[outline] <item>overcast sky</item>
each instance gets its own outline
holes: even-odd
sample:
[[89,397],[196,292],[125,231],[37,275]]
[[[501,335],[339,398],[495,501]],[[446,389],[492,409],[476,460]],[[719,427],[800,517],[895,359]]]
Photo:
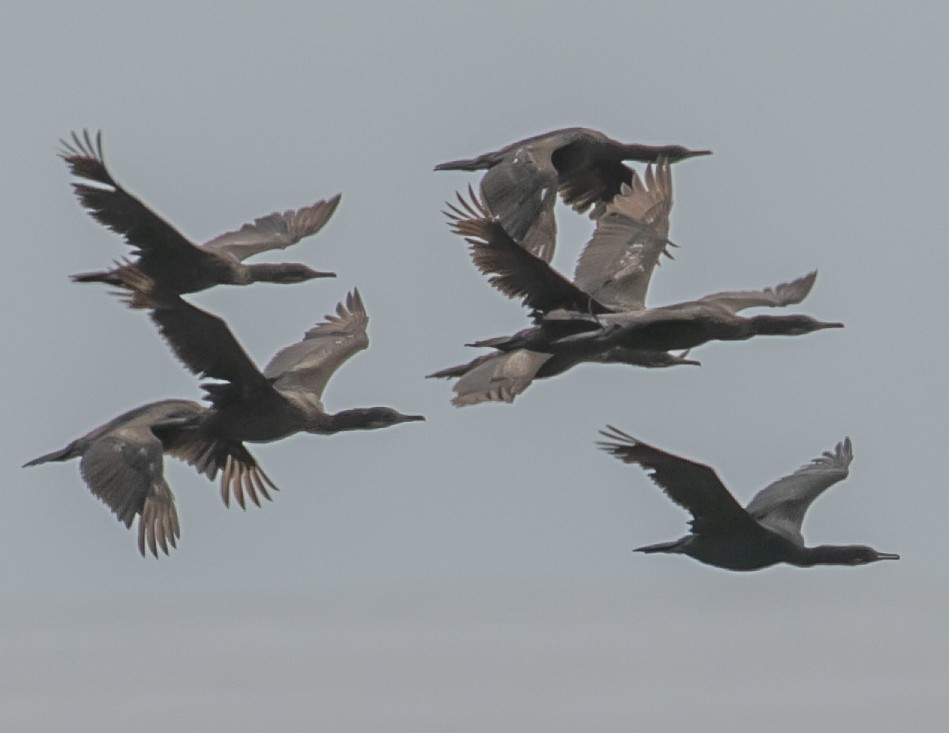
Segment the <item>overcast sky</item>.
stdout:
[[[0,179],[6,265],[0,274],[6,366],[0,531],[0,729],[14,731],[226,730],[428,731],[727,730],[941,731],[949,714],[946,434],[946,207],[949,197],[948,12],[938,3],[613,2],[566,6],[543,2],[290,3],[89,3],[23,3],[0,22],[0,74],[4,103]],[[251,449],[282,491],[263,509],[224,509],[216,486],[172,459],[165,463],[183,527],[178,550],[158,560],[138,556],[134,537],[85,489],[76,462],[19,468],[133,406],[168,397],[199,399],[198,381],[175,360],[144,313],[128,311],[103,288],[71,284],[68,275],[104,267],[129,249],[81,210],[58,152],[58,139],[84,127],[103,130],[106,160],[118,180],[197,242],[261,216],[343,192],[342,204],[323,232],[276,256],[340,274],[298,286],[217,287],[192,301],[222,316],[258,363],[298,338],[358,285],[369,311],[371,347],[345,364],[324,393],[328,410],[381,404],[428,416],[427,422],[328,437],[303,435]],[[509,333],[526,325],[524,309],[487,286],[439,210],[476,175],[432,172],[438,162],[482,153],[528,135],[571,125],[591,126],[623,141],[680,144],[715,152],[675,166],[671,238],[682,245],[653,277],[648,303],[666,304],[720,290],[771,286],[819,269],[815,290],[797,310],[848,327],[801,337],[706,345],[693,353],[704,366],[660,371],[590,365],[533,386],[513,404],[452,408],[450,384],[422,376],[473,357],[467,341]],[[856,453],[849,478],[814,503],[803,529],[809,543],[859,543],[902,554],[901,562],[732,574],[681,557],[632,554],[633,547],[680,537],[689,518],[644,476],[594,448],[598,430],[609,422],[659,447],[712,465],[741,502],[849,435]],[[591,222],[562,208],[556,266],[570,274]]]

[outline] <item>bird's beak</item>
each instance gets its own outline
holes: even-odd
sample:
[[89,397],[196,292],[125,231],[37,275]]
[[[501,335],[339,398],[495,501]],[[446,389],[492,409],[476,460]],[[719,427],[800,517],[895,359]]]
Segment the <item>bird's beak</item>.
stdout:
[[818,322],[818,329],[833,328],[843,328],[846,326],[840,322]]
[[425,416],[421,415],[402,415],[401,421],[424,421],[426,420]]
[[894,553],[888,553],[878,552],[876,556],[876,560],[899,560],[901,555]]

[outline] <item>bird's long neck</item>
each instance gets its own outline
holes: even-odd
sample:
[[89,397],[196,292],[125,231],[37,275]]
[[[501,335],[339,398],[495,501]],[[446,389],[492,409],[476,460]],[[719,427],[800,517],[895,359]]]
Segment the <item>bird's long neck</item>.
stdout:
[[341,411],[334,414],[328,415],[328,432],[338,432],[352,430],[360,430],[371,429],[377,426],[374,419],[380,408],[369,407],[371,408],[354,408]]
[[799,318],[794,316],[757,315],[748,319],[747,322],[752,332],[756,335],[789,335],[798,332]]
[[835,565],[853,565],[855,557],[864,553],[865,548],[858,546],[819,545],[812,547],[801,546],[788,558],[787,562],[800,567],[809,567],[822,564]]
[[241,265],[244,271],[248,282],[252,283],[257,282],[285,282],[288,271],[287,265],[281,264],[276,264],[263,263],[259,264],[253,264]]
[[660,157],[664,157],[675,160],[681,157],[680,152],[682,148],[675,146],[652,146],[641,144],[629,144],[623,146],[623,159],[647,163],[656,162]]
[[656,162],[661,158],[666,158],[670,163],[696,156],[708,155],[711,151],[704,150],[698,151],[689,150],[679,145],[671,145],[653,146],[638,144],[623,145],[623,152],[624,160],[632,160],[649,163]]

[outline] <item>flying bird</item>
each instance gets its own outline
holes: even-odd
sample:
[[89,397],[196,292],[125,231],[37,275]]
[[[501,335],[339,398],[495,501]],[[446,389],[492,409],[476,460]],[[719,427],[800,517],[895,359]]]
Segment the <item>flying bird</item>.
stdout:
[[166,555],[181,535],[174,496],[163,475],[163,455],[168,454],[190,463],[213,480],[218,470],[223,471],[222,488],[234,492],[243,508],[245,491],[259,505],[258,493],[269,501],[268,488],[277,489],[240,441],[210,437],[196,429],[211,410],[192,401],[169,399],[140,406],[121,415],[68,444],[65,448],[44,455],[27,462],[24,467],[80,457],[80,473],[93,494],[105,503],[128,528],[138,516],[138,547],[142,555],[148,550],[157,557],[159,547]]
[[525,349],[554,354],[567,354],[584,359],[617,349],[652,351],[687,350],[714,340],[744,340],[763,335],[797,336],[829,328],[842,328],[844,324],[837,322],[824,322],[802,314],[741,316],[739,311],[754,307],[783,307],[801,302],[810,291],[816,278],[816,271],[793,281],[760,290],[728,291],[712,294],[696,300],[638,311],[599,315],[572,311],[555,311],[545,315],[536,326],[524,330],[510,337],[498,337],[474,342],[471,346],[490,347],[503,351]]
[[339,204],[340,194],[300,209],[260,217],[236,230],[218,236],[200,246],[193,243],[114,180],[105,164],[100,131],[93,140],[87,130],[81,136],[74,132],[71,142],[63,141],[61,155],[73,175],[82,181],[72,184],[83,207],[98,221],[124,238],[138,256],[134,261],[123,260],[110,270],[78,274],[71,279],[78,282],[102,282],[123,288],[122,271],[132,268],[138,270],[172,294],[197,292],[219,284],[245,285],[256,282],[292,284],[316,278],[335,277],[335,273],[318,271],[299,263],[261,264],[244,264],[244,260],[253,255],[275,249],[283,249],[319,231],[327,222]]
[[667,496],[692,514],[691,533],[679,540],[636,548],[637,552],[685,554],[703,563],[731,570],[758,570],[781,562],[803,567],[821,564],[860,565],[881,560],[900,559],[898,554],[880,552],[864,545],[835,545],[805,546],[801,530],[804,516],[811,503],[828,488],[847,477],[853,454],[849,437],[791,474],[775,481],[760,491],[745,508],[741,507],[711,467],[668,453],[636,439],[612,426],[600,434],[608,438],[597,445],[626,463],[641,465]]
[[302,340],[278,351],[262,372],[251,360],[222,319],[192,305],[178,296],[159,299],[154,294],[162,289],[153,287],[140,273],[125,273],[124,286],[131,292],[125,297],[132,307],[148,308],[152,319],[167,342],[184,365],[193,373],[221,381],[203,385],[212,406],[210,414],[199,424],[198,439],[267,442],[277,440],[301,431],[317,434],[330,434],[342,431],[377,429],[404,422],[425,420],[422,415],[407,415],[387,407],[355,408],[329,414],[321,401],[324,390],[335,371],[355,354],[368,347],[368,316],[358,289],[349,293],[344,304],[339,302],[335,312],[306,332]]
[[620,143],[595,130],[584,128],[566,128],[527,138],[474,158],[451,161],[437,165],[434,170],[486,171],[480,182],[481,194],[490,209],[496,213],[503,228],[524,247],[548,263],[552,259],[556,242],[556,227],[554,208],[558,191],[566,204],[581,213],[597,202],[607,202],[620,192],[623,185],[632,185],[633,170],[622,161],[655,162],[661,159],[676,162],[687,158],[711,154],[708,150],[693,151],[678,145],[654,146]]

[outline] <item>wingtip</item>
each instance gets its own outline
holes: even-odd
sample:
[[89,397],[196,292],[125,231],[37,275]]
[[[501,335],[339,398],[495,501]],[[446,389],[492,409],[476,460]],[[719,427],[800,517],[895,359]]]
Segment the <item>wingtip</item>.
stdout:
[[[637,445],[641,442],[632,436],[611,424],[607,424],[605,430],[598,431],[600,435],[613,441],[620,441],[632,445]],[[598,441],[597,444],[601,449],[608,451],[615,451],[616,447],[616,443],[611,443],[604,441]]]

